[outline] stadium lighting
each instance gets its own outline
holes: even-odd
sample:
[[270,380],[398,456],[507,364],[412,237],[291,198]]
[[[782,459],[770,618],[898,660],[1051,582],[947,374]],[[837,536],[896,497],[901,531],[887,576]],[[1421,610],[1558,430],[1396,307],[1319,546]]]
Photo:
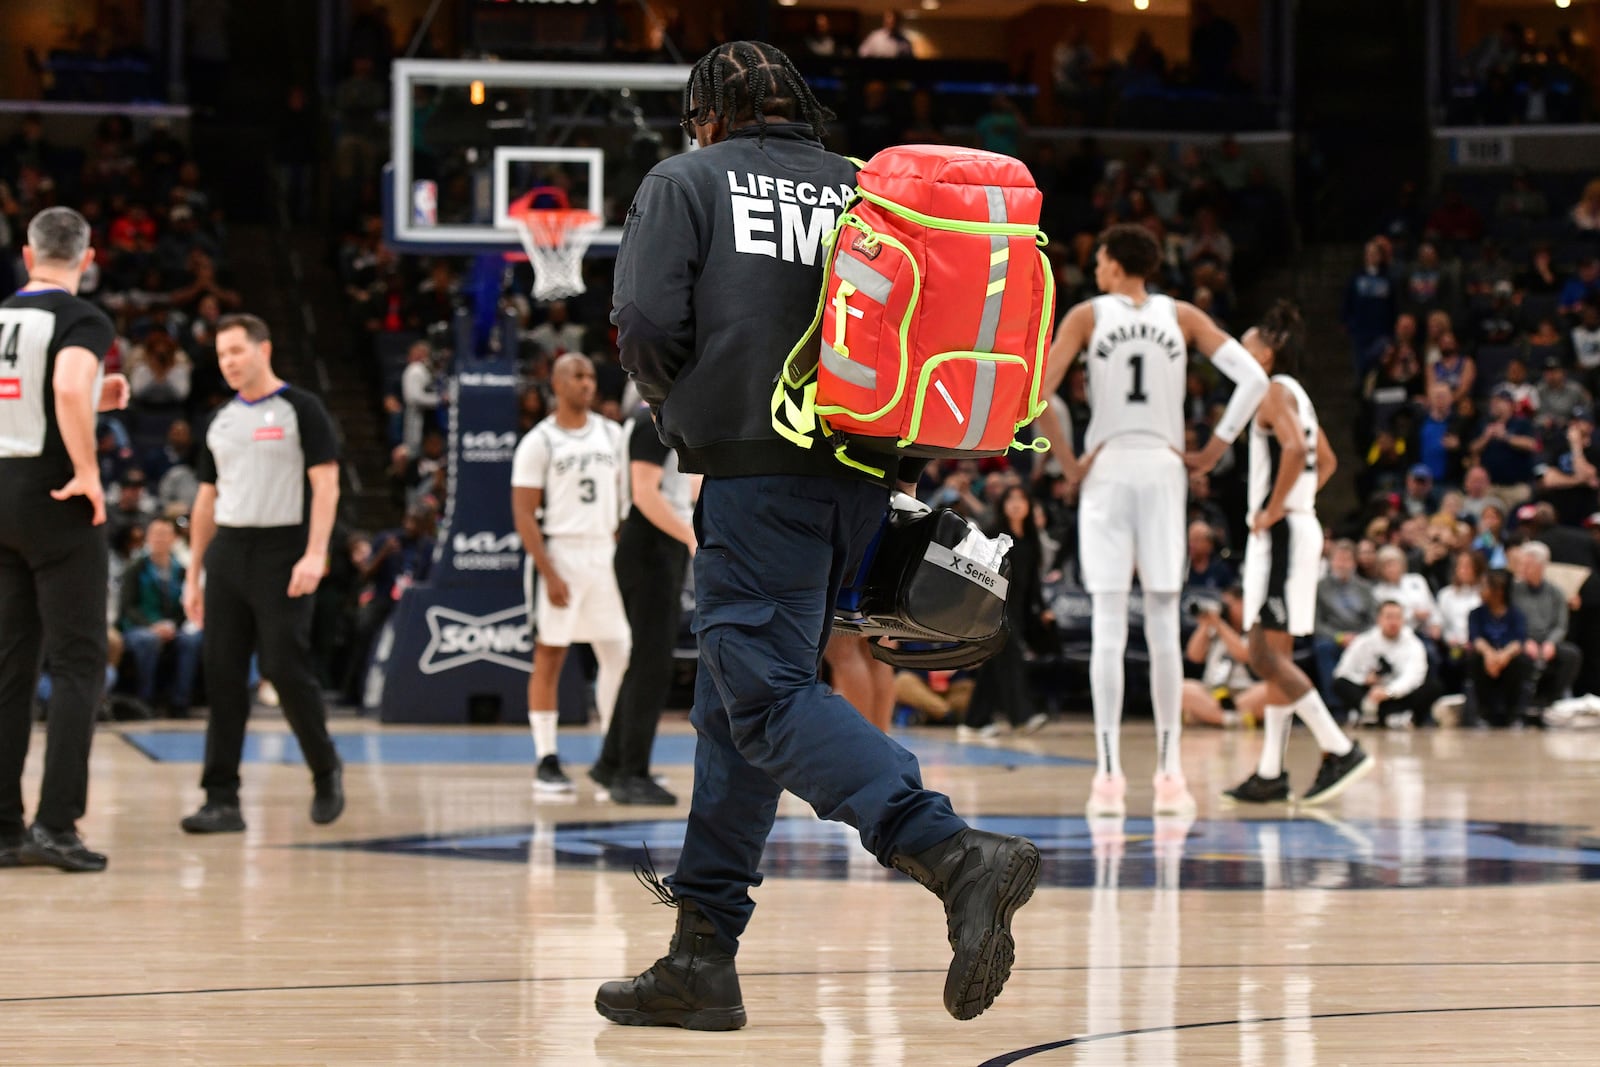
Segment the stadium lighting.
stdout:
[[1556,6],[1560,9],[1568,9],[1571,5],[1571,0],[1555,0]]
[[481,105],[485,102],[486,93],[484,81],[479,80],[474,80],[470,85],[470,101],[474,106]]
[[1136,10],[1143,11],[1148,10],[1150,4],[1150,0],[1134,0],[1134,6]]
[[921,8],[926,11],[936,11],[941,7],[940,0],[921,0]]

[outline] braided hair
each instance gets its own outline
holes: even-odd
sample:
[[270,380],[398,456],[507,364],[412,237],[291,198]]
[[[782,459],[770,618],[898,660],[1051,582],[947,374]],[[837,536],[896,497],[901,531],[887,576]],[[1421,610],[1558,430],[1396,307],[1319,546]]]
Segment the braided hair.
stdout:
[[730,124],[736,121],[755,122],[760,126],[760,138],[764,139],[769,117],[805,122],[819,139],[825,135],[825,124],[836,116],[819,103],[787,55],[777,48],[764,42],[738,41],[719,46],[696,62],[683,91],[682,117],[685,124],[703,124],[717,117]]

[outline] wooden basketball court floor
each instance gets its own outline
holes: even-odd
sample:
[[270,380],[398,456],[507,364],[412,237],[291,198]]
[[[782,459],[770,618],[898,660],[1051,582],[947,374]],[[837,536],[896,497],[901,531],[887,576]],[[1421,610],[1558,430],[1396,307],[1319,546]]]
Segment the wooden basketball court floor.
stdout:
[[[878,868],[843,831],[786,797],[740,962],[749,1027],[731,1035],[613,1027],[592,1010],[596,984],[635,973],[664,952],[674,915],[639,889],[630,870],[643,842],[669,871],[685,810],[602,805],[587,787],[565,804],[531,796],[527,731],[424,731],[339,723],[350,808],[332,828],[308,823],[309,781],[281,724],[258,716],[245,771],[246,835],[187,838],[176,823],[197,802],[198,728],[108,727],[96,739],[87,839],[110,854],[108,873],[72,876],[35,868],[0,872],[0,1064],[320,1064],[887,1065],[1238,1064],[1242,1065],[1600,1063],[1600,833],[1600,732],[1364,734],[1381,765],[1318,819],[1283,808],[1239,812],[1215,797],[1249,770],[1260,734],[1188,733],[1184,761],[1202,810],[1191,827],[1149,821],[1150,724],[1129,723],[1130,819],[1091,833],[1079,814],[1091,771],[1088,725],[1074,721],[989,747],[954,745],[947,730],[906,731],[929,780],[982,826],[1034,835],[1046,855],[1041,888],[1017,919],[1018,966],[1001,1000],[976,1022],[953,1022],[939,1002],[947,954],[939,902],[909,880]],[[680,724],[662,736],[658,769],[686,797],[692,740]],[[1301,789],[1309,783],[1315,753],[1300,731],[1288,764]],[[562,748],[577,778],[596,739],[563,731]],[[42,734],[36,734],[25,788],[36,790]]]

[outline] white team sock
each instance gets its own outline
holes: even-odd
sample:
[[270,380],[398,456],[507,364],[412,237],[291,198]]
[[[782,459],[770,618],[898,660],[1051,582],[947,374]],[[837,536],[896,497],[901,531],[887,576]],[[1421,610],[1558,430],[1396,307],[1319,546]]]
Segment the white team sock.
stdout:
[[1158,742],[1157,772],[1182,777],[1181,751],[1183,675],[1179,615],[1179,595],[1174,593],[1146,593],[1144,599],[1145,617],[1144,628],[1150,663],[1150,688]]
[[542,761],[546,756],[556,754],[557,748],[558,713],[554,711],[535,711],[529,710],[529,718],[537,759]]
[[1291,708],[1311,730],[1320,748],[1325,752],[1338,756],[1347,755],[1354,745],[1337,724],[1318,691],[1312,687]]
[[1275,779],[1283,773],[1283,761],[1294,711],[1291,706],[1269,705],[1264,708],[1264,730],[1263,745],[1256,773],[1263,779]]
[[601,733],[606,733],[611,723],[619,692],[628,668],[631,650],[631,642],[623,641],[592,642],[591,647],[596,657],[598,668],[596,686],[596,707]]
[[1090,677],[1099,773],[1121,775],[1120,750],[1120,723],[1122,715],[1124,691],[1124,660],[1128,628],[1128,593],[1107,593],[1092,595],[1092,644]]

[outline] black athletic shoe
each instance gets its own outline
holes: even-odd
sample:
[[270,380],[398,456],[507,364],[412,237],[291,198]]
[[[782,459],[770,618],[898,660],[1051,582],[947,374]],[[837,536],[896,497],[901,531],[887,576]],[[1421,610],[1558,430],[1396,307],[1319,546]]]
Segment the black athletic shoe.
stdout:
[[562,769],[558,756],[552,753],[546,756],[539,762],[534,782],[534,788],[537,792],[548,793],[575,793],[575,785]]
[[1304,805],[1315,805],[1331,801],[1372,770],[1374,763],[1371,757],[1357,744],[1353,743],[1350,751],[1341,757],[1325,752],[1312,788],[1301,799],[1300,803]]
[[191,834],[236,833],[245,831],[246,826],[238,803],[208,802],[195,813],[183,819],[181,825],[184,831]]
[[1010,927],[1014,913],[1032,897],[1040,869],[1040,855],[1036,845],[1024,838],[968,829],[915,856],[895,854],[890,863],[936,894],[945,905],[949,943],[954,952],[944,988],[944,1006],[952,1016],[963,1021],[978,1016],[994,1002],[1009,977],[1016,953]]
[[19,864],[25,866],[52,866],[67,872],[98,872],[107,869],[107,856],[88,849],[75,831],[53,832],[35,823],[16,852]]
[[597,1012],[612,1022],[633,1026],[674,1026],[692,1030],[727,1031],[742,1028],[747,1021],[733,955],[716,944],[712,925],[691,901],[674,899],[657,880],[653,892],[678,908],[677,926],[667,955],[634,979],[603,983],[594,1000]]
[[609,787],[610,798],[615,803],[623,805],[658,806],[673,806],[678,802],[678,798],[649,777],[632,777],[613,780]]
[[26,831],[0,833],[0,869],[20,866],[19,850],[27,839]]
[[338,819],[345,807],[345,796],[342,787],[342,767],[316,779],[314,783],[314,797],[310,810],[310,818],[316,825],[327,825]]
[[1223,793],[1224,797],[1237,803],[1258,804],[1280,803],[1290,800],[1289,778],[1286,772],[1272,779],[1264,778],[1255,772],[1239,785]]

